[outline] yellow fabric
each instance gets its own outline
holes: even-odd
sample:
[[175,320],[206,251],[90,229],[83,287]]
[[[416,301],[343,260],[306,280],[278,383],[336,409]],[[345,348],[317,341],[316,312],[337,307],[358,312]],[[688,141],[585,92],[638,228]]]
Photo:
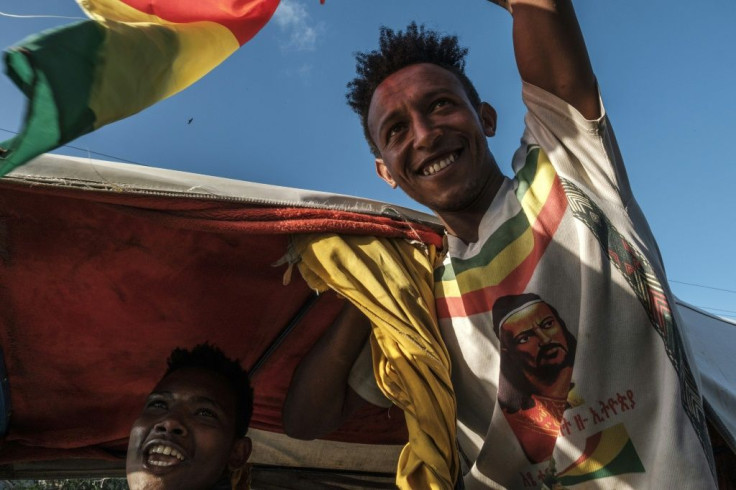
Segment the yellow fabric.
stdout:
[[357,236],[321,235],[300,235],[293,237],[294,251],[300,256],[299,269],[308,284],[317,291],[332,289],[348,299],[369,318],[373,326],[372,346],[376,379],[383,393],[404,411],[410,440],[403,450],[398,462],[396,483],[400,489],[452,489],[459,474],[459,463],[456,445],[456,402],[450,379],[450,358],[440,335],[435,312],[433,290],[433,267],[436,251],[431,245],[426,251],[404,240]]

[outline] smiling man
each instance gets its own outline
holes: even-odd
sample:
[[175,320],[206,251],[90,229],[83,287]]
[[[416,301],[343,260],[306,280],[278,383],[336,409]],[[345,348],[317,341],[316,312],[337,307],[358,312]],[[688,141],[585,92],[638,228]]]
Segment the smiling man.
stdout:
[[[447,229],[447,257],[434,272],[436,311],[443,340],[452,361],[452,383],[457,402],[457,438],[465,475],[456,485],[471,488],[625,488],[715,488],[713,461],[698,374],[685,339],[656,242],[631,190],[619,148],[601,99],[571,0],[497,0],[512,12],[514,48],[527,112],[520,146],[511,161],[512,178],[501,173],[487,140],[496,133],[497,116],[465,74],[465,50],[456,39],[410,24],[404,32],[382,28],[378,49],[357,55],[357,76],[348,86],[348,103],[359,116],[380,178],[433,210]],[[339,426],[365,400],[376,400],[375,383],[365,382],[360,352],[371,329],[363,316],[348,307],[296,370],[284,410],[286,432],[298,437],[315,438]]]
[[170,356],[166,373],[149,395],[142,412],[131,428],[126,466],[127,479],[131,490],[155,489],[160,490],[202,490],[239,488],[248,478],[242,473],[251,449],[251,442],[245,435],[252,412],[252,392],[247,374],[237,361],[230,360],[218,349],[208,344],[200,344],[191,350],[175,349]]

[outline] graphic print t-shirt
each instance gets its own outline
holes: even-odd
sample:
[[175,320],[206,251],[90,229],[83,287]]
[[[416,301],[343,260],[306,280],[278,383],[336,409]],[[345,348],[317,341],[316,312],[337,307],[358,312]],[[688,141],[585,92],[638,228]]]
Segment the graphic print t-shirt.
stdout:
[[453,364],[453,381],[458,403],[458,435],[462,458],[468,465],[466,488],[678,488],[714,488],[710,449],[698,387],[699,379],[678,326],[679,321],[666,281],[658,249],[647,224],[631,193],[621,158],[607,116],[590,122],[565,102],[533,86],[525,85],[522,94],[529,110],[522,143],[513,160],[514,180],[506,180],[482,221],[479,241],[468,244],[449,236],[449,256],[435,274],[438,318]]

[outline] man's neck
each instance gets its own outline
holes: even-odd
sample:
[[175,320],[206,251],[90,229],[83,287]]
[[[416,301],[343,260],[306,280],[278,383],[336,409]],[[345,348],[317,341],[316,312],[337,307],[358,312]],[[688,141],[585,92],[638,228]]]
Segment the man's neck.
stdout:
[[504,180],[504,176],[499,172],[494,173],[488,180],[478,198],[469,206],[461,210],[453,211],[445,211],[437,212],[438,217],[442,222],[448,234],[455,236],[466,243],[473,243],[478,241],[479,233],[479,228],[483,217],[493,201],[499,190]]

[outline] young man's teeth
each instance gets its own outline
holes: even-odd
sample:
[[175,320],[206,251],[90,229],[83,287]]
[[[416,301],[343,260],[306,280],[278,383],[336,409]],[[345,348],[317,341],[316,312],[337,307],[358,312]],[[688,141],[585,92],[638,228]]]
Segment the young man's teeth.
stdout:
[[149,461],[149,464],[154,466],[165,467],[171,466],[179,463],[171,462],[167,462],[159,461],[151,460],[153,461]]
[[455,153],[453,153],[445,158],[433,164],[428,166],[423,170],[423,174],[426,176],[432,175],[441,170],[445,168],[451,164],[455,161],[456,157]]
[[149,454],[161,454],[167,456],[171,456],[176,458],[181,461],[185,459],[183,455],[176,449],[169,446],[163,445],[155,445],[149,452]]

